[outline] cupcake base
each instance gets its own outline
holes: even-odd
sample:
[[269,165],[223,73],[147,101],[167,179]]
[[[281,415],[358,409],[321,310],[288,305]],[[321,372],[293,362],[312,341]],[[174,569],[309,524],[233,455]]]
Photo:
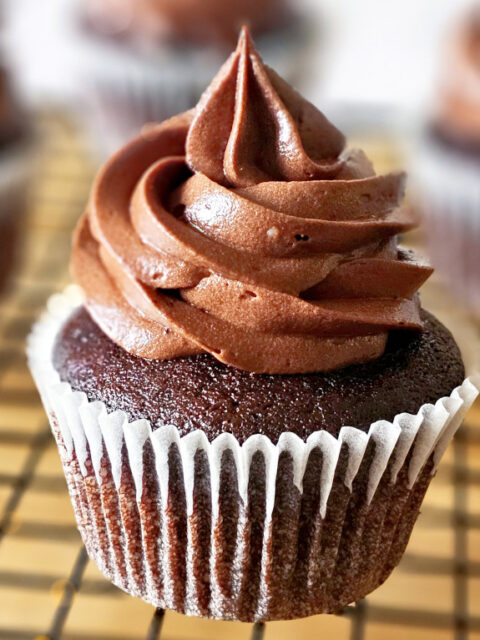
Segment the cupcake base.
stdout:
[[421,407],[417,414],[398,414],[392,422],[376,421],[365,431],[352,427],[341,427],[337,437],[321,430],[311,434],[305,441],[292,433],[282,433],[276,445],[267,436],[253,435],[242,444],[231,434],[225,433],[211,441],[198,429],[182,437],[173,425],[154,429],[148,420],[129,421],[124,411],[109,412],[104,402],[92,401],[60,379],[52,364],[52,348],[74,305],[67,294],[51,300],[48,314],[35,328],[29,343],[29,363],[47,409],[58,444],[79,528],[89,553],[109,579],[124,590],[156,606],[198,616],[247,621],[288,619],[338,610],[380,585],[400,560],[436,465],[477,393],[478,380],[468,379],[447,397]]
[[155,455],[151,447],[145,445],[142,492],[139,497],[129,466],[128,454],[124,454],[120,484],[115,483],[106,451],[101,461],[102,477],[98,482],[92,459],[85,460],[86,473],[81,471],[77,456],[68,454],[55,415],[51,414],[52,427],[56,436],[79,528],[89,555],[108,579],[121,589],[156,606],[195,616],[251,622],[262,620],[287,620],[322,613],[334,613],[371,592],[383,583],[402,557],[431,478],[434,464],[432,455],[411,488],[408,482],[408,461],[393,484],[389,479],[393,464],[391,459],[372,499],[368,502],[368,480],[375,457],[376,444],[371,438],[350,490],[345,484],[349,465],[348,443],[342,444],[325,513],[321,513],[322,498],[319,479],[325,471],[321,448],[313,448],[306,462],[302,493],[294,483],[291,457],[286,453],[279,457],[275,485],[275,498],[270,518],[266,519],[267,485],[265,462],[260,452],[253,455],[249,472],[246,504],[239,499],[235,463],[228,450],[222,456],[218,514],[214,523],[212,516],[208,456],[202,451],[193,460],[193,512],[189,514],[183,484],[182,457],[177,445],[172,443],[168,455],[168,491],[163,505],[155,465]]

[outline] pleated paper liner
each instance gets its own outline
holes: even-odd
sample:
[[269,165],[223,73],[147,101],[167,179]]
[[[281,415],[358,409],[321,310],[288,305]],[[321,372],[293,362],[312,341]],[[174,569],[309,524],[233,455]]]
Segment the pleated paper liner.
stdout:
[[60,381],[50,359],[56,334],[79,301],[75,288],[49,300],[47,312],[30,335],[28,350],[30,368],[38,386],[57,441],[80,532],[89,554],[108,578],[120,588],[157,606],[197,616],[249,621],[287,619],[335,611],[360,598],[381,584],[400,560],[436,466],[478,392],[480,381],[472,375],[449,396],[422,407],[416,415],[400,414],[391,422],[377,421],[367,432],[343,426],[337,439],[324,431],[315,432],[304,442],[292,433],[283,433],[276,445],[263,435],[252,436],[241,446],[233,435],[225,433],[210,443],[202,430],[181,437],[173,425],[153,430],[147,419],[130,422],[122,411],[108,412],[102,402],[89,402],[86,396]]

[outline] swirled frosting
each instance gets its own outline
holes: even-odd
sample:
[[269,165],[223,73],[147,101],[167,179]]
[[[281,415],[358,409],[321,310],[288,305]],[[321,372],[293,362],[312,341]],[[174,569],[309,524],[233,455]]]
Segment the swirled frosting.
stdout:
[[401,207],[405,178],[404,174],[376,175],[362,151],[345,149],[344,136],[316,109],[263,64],[245,29],[236,49],[202,97],[196,109],[149,128],[107,162],[96,179],[87,210],[76,231],[72,261],[74,276],[85,292],[87,309],[104,332],[127,351],[145,358],[162,359],[207,352],[228,365],[259,373],[292,373],[324,371],[374,359],[383,353],[389,330],[402,328],[421,329],[417,291],[431,270],[397,248],[395,236],[415,225],[409,210]]
[[480,145],[480,7],[476,6],[460,23],[453,31],[446,49],[442,72],[440,93],[438,99],[436,119],[442,130],[461,141],[468,142]]

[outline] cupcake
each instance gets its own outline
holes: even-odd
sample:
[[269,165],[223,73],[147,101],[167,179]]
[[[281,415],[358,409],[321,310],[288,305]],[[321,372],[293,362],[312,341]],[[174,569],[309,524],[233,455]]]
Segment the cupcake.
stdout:
[[75,234],[71,267],[79,288],[55,296],[29,339],[29,361],[57,441],[79,528],[89,554],[112,583],[154,605],[192,615],[242,621],[289,619],[337,610],[369,593],[384,581],[401,558],[427,488],[441,456],[478,391],[473,379],[467,379],[458,347],[449,331],[420,306],[417,290],[432,270],[408,251],[397,248],[396,235],[414,225],[410,212],[401,206],[405,180],[404,174],[376,175],[362,151],[346,149],[342,133],[263,62],[245,30],[238,45],[193,110],[149,128],[107,162],[96,179],[87,208]]
[[458,298],[479,316],[480,314],[480,197],[480,7],[478,4],[455,29],[449,41],[442,70],[442,79],[435,106],[426,131],[422,137],[415,168],[417,174],[420,203],[428,229],[429,249],[433,263]]
[[93,26],[105,33],[129,35],[133,38],[141,37],[154,42],[159,39],[168,39],[176,41],[195,42],[208,45],[215,44],[224,47],[235,43],[239,29],[247,21],[250,28],[257,35],[284,24],[287,16],[284,0],[241,0],[235,3],[226,3],[221,0],[138,0],[85,0],[87,16]]
[[19,242],[22,232],[26,203],[27,186],[31,171],[31,131],[25,115],[19,106],[12,90],[10,79],[5,68],[0,65],[0,291],[4,290],[12,271],[18,261]]
[[290,79],[298,69],[296,53],[303,49],[306,31],[299,17],[287,9],[286,0],[243,0],[229,4],[221,0],[108,0],[83,0],[79,5],[72,34],[73,70],[79,91],[80,114],[86,122],[100,152],[107,155],[137,133],[145,122],[164,120],[195,105],[204,89],[210,82],[224,58],[225,48],[229,50],[242,24],[249,24],[259,36],[262,49],[268,58],[279,59],[282,69]]

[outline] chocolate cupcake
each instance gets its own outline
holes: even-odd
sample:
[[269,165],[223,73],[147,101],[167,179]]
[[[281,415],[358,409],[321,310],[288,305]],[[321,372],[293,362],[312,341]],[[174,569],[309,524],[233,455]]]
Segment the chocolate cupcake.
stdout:
[[80,92],[79,99],[80,111],[100,152],[107,155],[138,133],[145,122],[158,122],[194,106],[224,60],[226,47],[229,52],[242,25],[249,24],[259,36],[261,49],[266,56],[279,62],[283,73],[290,79],[299,70],[298,56],[305,48],[307,30],[303,21],[297,13],[287,9],[287,0],[242,0],[229,4],[221,0],[182,0],[178,2],[166,0],[85,0],[80,3],[72,30],[72,46],[76,52],[73,70]]
[[13,92],[9,76],[5,68],[0,66],[0,291],[4,289],[18,260],[19,247],[23,228],[28,183],[31,173],[32,133],[26,117],[19,105]]
[[193,615],[243,621],[288,619],[338,610],[380,586],[401,558],[426,490],[440,458],[478,391],[474,379],[468,379],[454,338],[433,316],[421,310],[417,290],[432,270],[396,244],[396,235],[415,223],[402,205],[404,174],[376,175],[362,151],[345,149],[345,138],[324,116],[263,63],[245,30],[237,47],[194,109],[153,127],[116,154],[101,170],[74,238],[72,268],[83,295],[74,289],[55,297],[29,339],[29,360],[58,444],[79,528],[90,556],[117,586],[157,606]]
[[415,164],[420,202],[428,228],[429,249],[433,263],[450,287],[453,294],[480,317],[480,212],[480,7],[478,4],[453,30],[444,54],[440,87],[426,129],[422,136]]
[[285,0],[240,0],[234,3],[226,3],[221,0],[85,0],[87,16],[93,27],[99,29],[104,33],[121,34],[125,37],[136,38],[153,42],[166,39],[178,42],[192,42],[223,47],[235,44],[240,28],[247,22],[251,31],[257,36],[274,28],[285,26],[288,14]]

